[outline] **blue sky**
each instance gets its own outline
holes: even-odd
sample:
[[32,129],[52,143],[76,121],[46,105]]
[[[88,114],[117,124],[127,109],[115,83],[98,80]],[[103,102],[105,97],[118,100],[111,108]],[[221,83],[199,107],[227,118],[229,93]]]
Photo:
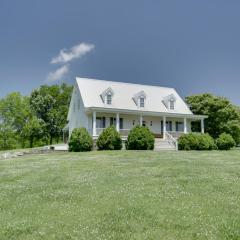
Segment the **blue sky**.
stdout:
[[73,84],[75,76],[166,86],[173,87],[183,96],[205,92],[209,92],[230,98],[233,102],[240,105],[240,0],[234,0],[203,0],[199,1],[189,0],[123,0],[119,1],[109,0],[40,0],[0,0],[0,97],[12,91],[18,91],[28,95],[32,89],[44,84],[60,83],[64,81]]

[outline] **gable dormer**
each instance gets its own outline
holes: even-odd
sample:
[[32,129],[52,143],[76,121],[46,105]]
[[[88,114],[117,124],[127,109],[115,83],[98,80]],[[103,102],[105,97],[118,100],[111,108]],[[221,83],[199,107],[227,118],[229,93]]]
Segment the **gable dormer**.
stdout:
[[104,104],[111,105],[112,103],[112,98],[114,94],[114,93],[111,87],[110,87],[103,91],[101,95],[100,95]]
[[175,110],[176,106],[176,100],[177,100],[174,94],[171,94],[163,98],[163,102],[165,106],[167,109],[172,111]]
[[133,100],[135,103],[139,108],[143,108],[145,107],[146,97],[146,93],[143,91],[141,91],[139,92],[133,96]]

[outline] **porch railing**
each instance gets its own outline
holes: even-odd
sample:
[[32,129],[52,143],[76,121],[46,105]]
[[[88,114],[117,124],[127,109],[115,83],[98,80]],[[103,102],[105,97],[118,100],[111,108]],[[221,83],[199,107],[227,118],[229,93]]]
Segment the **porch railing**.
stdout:
[[168,132],[173,138],[177,139],[181,136],[184,135],[184,132],[180,131],[168,131]]
[[130,131],[130,129],[120,129],[119,131],[121,136],[128,136],[128,135]]
[[[120,129],[119,132],[121,136],[128,136],[128,135],[130,131],[130,129]],[[96,128],[96,134],[97,136],[100,135],[105,128]],[[92,132],[92,128],[90,131]]]
[[171,134],[172,133],[170,133],[166,131],[165,135],[168,142],[175,147],[175,150],[178,151],[178,140],[174,138]]

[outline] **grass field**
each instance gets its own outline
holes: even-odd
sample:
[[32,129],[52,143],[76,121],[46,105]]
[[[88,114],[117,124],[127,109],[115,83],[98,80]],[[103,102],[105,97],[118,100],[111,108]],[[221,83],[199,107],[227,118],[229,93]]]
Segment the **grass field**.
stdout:
[[240,239],[240,150],[234,150],[229,152],[132,152],[128,151],[106,152],[76,153],[64,153],[26,156],[14,159],[0,161],[0,240],[21,239],[27,240],[32,239],[81,239],[187,239]]

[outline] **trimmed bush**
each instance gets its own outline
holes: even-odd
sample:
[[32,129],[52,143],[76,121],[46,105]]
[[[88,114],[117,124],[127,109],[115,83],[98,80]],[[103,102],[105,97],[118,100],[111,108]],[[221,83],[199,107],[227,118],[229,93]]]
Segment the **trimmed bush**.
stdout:
[[148,127],[142,126],[137,126],[132,129],[131,130],[128,136],[126,143],[126,149],[131,150],[153,150],[154,148],[154,140],[155,142],[154,136]]
[[84,128],[78,128],[74,129],[71,135],[69,143],[69,151],[72,152],[80,152],[91,151],[93,146],[93,142],[92,138],[89,134],[87,130]]
[[197,150],[199,143],[199,139],[197,138],[197,134],[189,133],[190,134],[186,134],[179,137],[178,142],[178,146],[179,150]]
[[98,150],[121,150],[122,148],[122,142],[120,134],[117,132],[114,126],[111,126],[107,128],[103,130],[103,131],[98,138],[97,143]]
[[216,149],[216,145],[213,138],[208,134],[200,134],[194,133],[191,133],[183,135],[178,139],[178,146],[179,150],[211,150]]
[[229,150],[235,146],[236,144],[233,138],[230,134],[224,133],[222,133],[216,141],[217,146],[219,150]]
[[200,134],[198,137],[199,141],[198,145],[198,149],[196,150],[212,150],[217,149],[214,139],[207,133],[208,134]]

